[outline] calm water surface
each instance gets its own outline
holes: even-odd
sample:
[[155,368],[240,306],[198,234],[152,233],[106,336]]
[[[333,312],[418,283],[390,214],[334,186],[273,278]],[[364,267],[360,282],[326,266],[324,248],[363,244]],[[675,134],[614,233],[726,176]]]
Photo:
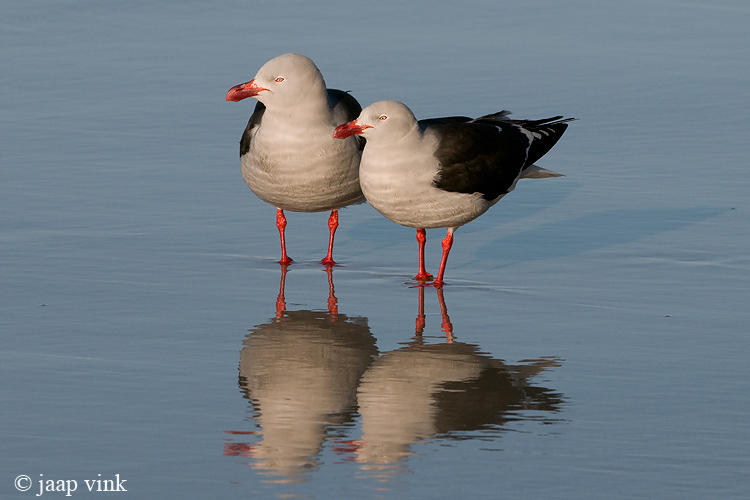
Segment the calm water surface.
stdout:
[[[607,4],[535,2],[506,7],[490,1],[465,4],[408,3],[283,5],[273,2],[148,2],[111,5],[93,1],[5,2],[0,8],[0,327],[1,336],[0,498],[66,497],[60,486],[78,485],[70,497],[92,497],[85,480],[123,487],[134,498],[437,498],[453,495],[481,498],[746,498],[750,488],[749,375],[750,221],[747,126],[750,97],[750,7],[739,1],[674,1]],[[380,99],[402,99],[421,117],[512,110],[519,119],[562,115],[579,117],[541,164],[567,177],[524,182],[486,215],[457,231],[443,292],[415,286],[416,246],[413,230],[393,225],[364,204],[341,211],[336,267],[328,272],[316,262],[325,254],[327,214],[288,214],[289,251],[296,263],[281,269],[273,209],[252,196],[239,175],[238,141],[253,104],[224,102],[226,89],[251,78],[264,61],[291,50],[313,57],[331,86],[351,90],[364,105]],[[442,231],[429,231],[428,270],[438,265]]]

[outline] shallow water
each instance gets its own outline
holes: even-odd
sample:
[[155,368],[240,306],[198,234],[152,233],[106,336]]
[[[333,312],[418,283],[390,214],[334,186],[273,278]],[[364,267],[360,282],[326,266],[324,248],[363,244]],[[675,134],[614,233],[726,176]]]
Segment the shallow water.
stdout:
[[[750,284],[747,124],[749,94],[750,8],[742,2],[684,2],[602,4],[541,2],[512,6],[480,1],[457,8],[432,3],[297,5],[181,2],[110,5],[84,1],[7,3],[0,7],[0,96],[0,314],[2,387],[0,497],[25,499],[39,493],[39,481],[76,480],[75,496],[92,496],[83,480],[116,479],[136,498],[435,498],[447,495],[574,498],[745,498],[750,482],[748,333]],[[541,164],[567,177],[524,181],[488,213],[457,232],[443,291],[415,286],[416,246],[413,230],[393,225],[364,204],[342,210],[333,272],[318,264],[327,244],[326,214],[288,214],[289,252],[296,262],[281,270],[273,209],[250,194],[240,176],[236,147],[252,106],[223,101],[227,88],[249,79],[264,61],[291,50],[313,57],[331,86],[351,90],[363,104],[386,98],[405,101],[419,117],[512,110],[517,118],[565,115],[579,118]],[[442,231],[428,231],[428,271],[437,268]],[[23,474],[33,487],[22,493],[13,484]],[[64,491],[42,491],[43,496],[64,497]]]

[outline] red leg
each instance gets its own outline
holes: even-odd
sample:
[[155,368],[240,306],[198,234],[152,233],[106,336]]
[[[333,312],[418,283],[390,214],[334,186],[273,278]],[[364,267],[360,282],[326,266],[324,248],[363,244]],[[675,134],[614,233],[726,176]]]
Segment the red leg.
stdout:
[[424,228],[418,228],[416,237],[419,245],[419,269],[418,273],[414,278],[415,280],[422,281],[427,281],[432,279],[434,277],[426,271],[424,260],[424,253],[426,238],[426,232]]
[[334,241],[334,237],[336,230],[338,226],[338,210],[332,210],[328,221],[328,225],[330,232],[328,250],[327,256],[322,259],[321,263],[325,265],[335,265],[332,255]]
[[282,253],[281,257],[280,264],[288,264],[292,262],[292,259],[287,255],[285,241],[285,229],[287,222],[282,209],[277,208],[277,219],[276,224],[279,231],[280,236],[281,252]]
[[443,279],[446,265],[449,253],[453,243],[453,236],[454,228],[448,228],[446,237],[442,240],[443,253],[442,257],[439,271],[438,276],[433,283],[435,287],[442,287],[444,283]]

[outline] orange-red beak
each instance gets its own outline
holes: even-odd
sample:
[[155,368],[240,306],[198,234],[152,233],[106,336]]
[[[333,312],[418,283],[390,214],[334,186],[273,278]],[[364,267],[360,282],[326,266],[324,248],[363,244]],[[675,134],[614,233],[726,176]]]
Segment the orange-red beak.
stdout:
[[256,85],[254,80],[232,87],[226,94],[226,100],[237,102],[249,97],[257,96],[259,93],[268,89]]
[[353,135],[362,134],[365,129],[372,128],[371,126],[362,124],[363,125],[358,124],[356,120],[350,122],[342,124],[335,129],[333,136],[334,138],[343,139]]

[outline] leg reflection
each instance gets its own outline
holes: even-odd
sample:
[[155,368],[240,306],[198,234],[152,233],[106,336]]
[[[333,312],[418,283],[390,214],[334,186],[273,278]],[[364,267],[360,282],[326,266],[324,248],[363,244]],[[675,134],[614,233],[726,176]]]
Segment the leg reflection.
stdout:
[[326,270],[328,277],[329,293],[327,303],[328,309],[331,316],[332,320],[336,321],[338,314],[338,300],[335,295],[333,280],[333,272],[332,265],[326,266]]
[[281,276],[279,289],[279,293],[276,300],[276,318],[282,318],[283,314],[286,309],[285,292],[285,282],[289,264],[287,263],[281,263]]
[[447,312],[447,307],[445,303],[444,293],[441,287],[436,289],[441,311],[442,321],[441,326],[441,330],[446,334],[446,338],[448,342],[453,342],[453,327]]
[[424,300],[424,286],[419,285],[418,287],[418,310],[415,327],[415,335],[421,336],[423,332],[425,325]]
[[[445,333],[447,341],[451,343],[454,339],[453,332],[453,327],[448,314],[444,296],[444,291],[440,288],[436,288],[437,296],[441,312],[441,331]],[[415,335],[420,336],[422,335],[426,324],[425,307],[424,302],[425,286],[421,284],[417,286],[418,292],[418,310],[415,322]]]

